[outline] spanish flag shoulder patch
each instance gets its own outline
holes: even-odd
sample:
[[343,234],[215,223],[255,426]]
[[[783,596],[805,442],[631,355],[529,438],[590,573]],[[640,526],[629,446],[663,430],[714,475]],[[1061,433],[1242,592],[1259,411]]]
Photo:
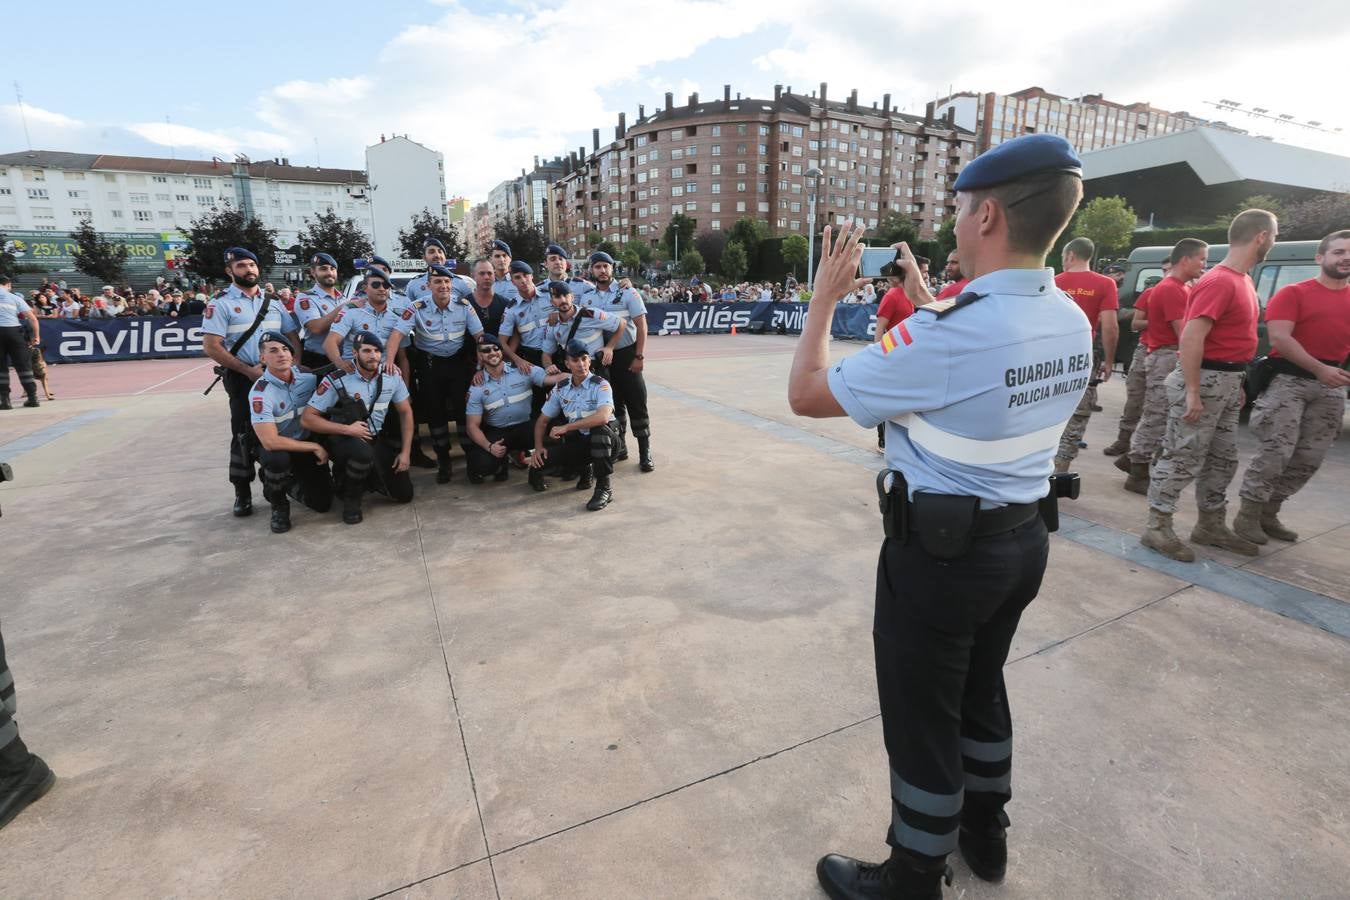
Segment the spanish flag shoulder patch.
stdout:
[[888,353],[895,349],[899,344],[910,345],[913,340],[904,322],[901,322],[886,332],[882,337],[881,344],[883,353]]

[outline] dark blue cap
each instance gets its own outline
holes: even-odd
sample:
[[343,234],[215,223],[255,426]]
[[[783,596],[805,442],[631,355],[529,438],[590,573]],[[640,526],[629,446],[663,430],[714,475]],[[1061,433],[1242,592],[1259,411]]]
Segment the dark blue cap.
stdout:
[[508,255],[513,255],[510,246],[505,241],[499,240],[493,240],[490,245],[490,250],[494,251],[499,250],[504,252]]
[[1082,163],[1070,143],[1062,137],[1052,134],[1028,134],[1003,143],[981,155],[967,164],[958,175],[953,187],[954,191],[967,191],[993,187],[1027,176],[1048,171],[1061,171],[1082,177]]
[[379,337],[373,333],[366,331],[356,331],[352,337],[352,343],[354,349],[364,344],[368,344],[376,347],[383,351],[383,344]]
[[559,245],[555,243],[549,243],[546,248],[546,256],[551,255],[557,255],[566,258],[568,255],[564,249]]
[[427,249],[433,246],[437,247],[443,251],[441,252],[446,252],[444,245],[439,239],[432,237],[424,240],[423,247],[424,252]]
[[453,270],[446,266],[437,264],[429,265],[429,274],[437,276],[448,277],[453,277]]
[[549,281],[548,290],[551,295],[558,296],[570,296],[572,292],[570,287],[565,281]]
[[274,330],[268,330],[261,332],[259,338],[259,346],[270,341],[273,342],[279,342],[285,344],[288,349],[294,349],[287,338],[282,332]]
[[382,270],[367,266],[363,273],[363,279],[377,279],[388,282],[388,275]]
[[328,265],[337,268],[337,264],[335,260],[330,254],[323,252],[317,252],[312,255],[310,262],[311,267],[319,265]]
[[500,348],[501,344],[499,339],[497,336],[484,332],[479,338],[479,346],[488,345]]
[[603,251],[597,251],[592,253],[589,260],[590,264],[601,263],[606,263],[613,266],[615,261],[611,255]]
[[575,338],[567,342],[566,349],[566,355],[570,358],[589,356],[590,352],[586,344]]
[[513,260],[509,267],[509,271],[513,273],[517,272],[529,275],[533,275],[533,269],[529,264],[521,260]]
[[367,262],[367,266],[376,265],[382,266],[387,270],[392,271],[392,266],[386,259],[380,256],[371,256]]
[[226,250],[224,254],[224,261],[227,265],[234,262],[247,259],[258,263],[258,257],[251,251],[245,248],[239,247],[231,247]]

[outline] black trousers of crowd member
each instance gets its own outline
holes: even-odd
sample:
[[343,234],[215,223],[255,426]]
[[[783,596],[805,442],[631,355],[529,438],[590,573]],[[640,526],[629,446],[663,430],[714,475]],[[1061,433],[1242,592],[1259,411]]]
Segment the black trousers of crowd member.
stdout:
[[961,821],[983,822],[1000,815],[1011,794],[1012,721],[1002,672],[1021,614],[1039,590],[1048,555],[1048,532],[1039,516],[1008,532],[974,539],[968,552],[948,561],[928,555],[913,532],[905,542],[893,537],[884,541],[878,566],[874,628],[874,649],[884,738],[890,765],[892,816],[886,842],[921,857],[940,858],[956,849]]
[[370,441],[343,435],[326,435],[325,440],[340,484],[339,492],[345,500],[359,502],[366,491],[372,489],[399,503],[407,503],[413,499],[413,485],[409,471],[394,473],[393,466],[401,448],[401,434],[394,416],[396,412],[391,410],[380,433]]
[[615,401],[615,415],[618,421],[618,441],[623,444],[630,422],[632,433],[644,446],[650,435],[650,425],[647,403],[647,391],[642,373],[630,371],[629,367],[636,359],[636,344],[614,351],[608,377],[612,387]]
[[326,512],[332,507],[333,485],[328,463],[320,464],[314,453],[282,450],[269,450],[260,446],[258,452],[262,468],[265,498],[271,503],[277,503],[286,499],[292,483],[298,488],[299,500],[315,512]]
[[11,391],[10,375],[9,370],[11,366],[17,371],[19,381],[30,400],[36,400],[36,383],[31,366],[32,354],[21,327],[12,327],[0,327],[0,397],[9,398]]
[[[504,440],[508,452],[517,451],[529,451],[533,449],[533,439],[534,419],[513,425],[501,427],[483,425],[482,430],[486,439],[491,444]],[[471,441],[466,450],[469,475],[484,476],[493,475],[508,468],[507,457],[498,458]]]
[[254,382],[244,374],[229,369],[221,379],[229,400],[231,436],[229,462],[229,481],[238,487],[248,487],[255,478],[256,439],[253,435],[249,410],[249,393]]
[[589,468],[596,477],[609,476],[613,473],[618,446],[617,428],[613,425],[591,428],[588,435],[575,430],[566,434],[561,443],[549,449],[549,462],[557,464],[563,471],[583,474]]
[[474,366],[474,360],[462,352],[450,357],[437,356],[420,351],[417,358],[418,370],[418,402],[438,459],[447,458],[451,447],[449,424],[452,420],[456,423],[461,445],[467,450],[470,443],[467,437],[465,406]]
[[28,764],[30,752],[20,737],[17,726],[13,718],[16,713],[16,689],[14,679],[7,665],[4,648],[3,633],[0,631],[0,775],[12,774],[21,770]]

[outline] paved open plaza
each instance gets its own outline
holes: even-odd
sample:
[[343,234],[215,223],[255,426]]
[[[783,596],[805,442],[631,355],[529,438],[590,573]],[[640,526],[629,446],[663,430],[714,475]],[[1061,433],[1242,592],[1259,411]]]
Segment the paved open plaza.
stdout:
[[[876,435],[845,420],[800,420],[787,410],[786,387],[793,337],[655,336],[648,347],[656,473],[619,463],[611,507],[593,514],[567,482],[535,495],[517,470],[507,484],[434,483],[434,472],[415,469],[416,499],[403,507],[373,496],[359,527],[295,506],[291,533],[271,535],[264,503],[248,520],[230,516],[225,392],[202,396],[211,368],[203,359],[52,366],[53,403],[0,415],[0,453],[18,479],[1,487],[4,639],[17,684],[22,737],[60,776],[55,788],[0,833],[3,897],[818,898],[815,860],[829,850],[880,860],[891,807],[871,655],[873,579],[881,532],[873,484]],[[1303,540],[1265,545],[1255,560],[1197,546],[1201,561],[1177,564],[1138,546],[1146,505],[1100,451],[1115,435],[1124,382],[1105,383],[1078,462],[1084,496],[1065,505],[1042,593],[1025,615],[1006,668],[1016,731],[1008,881],[999,887],[977,881],[954,855],[954,898],[1344,898],[1350,873],[1350,447],[1343,435],[1324,467],[1281,515]],[[1184,537],[1195,518],[1189,489],[1176,519]],[[1242,428],[1243,467],[1253,447]],[[836,357],[861,348],[836,341]]]

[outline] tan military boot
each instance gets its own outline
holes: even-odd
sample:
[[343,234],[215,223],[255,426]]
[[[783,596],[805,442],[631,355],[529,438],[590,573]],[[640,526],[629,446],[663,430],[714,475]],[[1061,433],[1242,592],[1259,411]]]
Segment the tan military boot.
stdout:
[[1259,546],[1255,543],[1240,537],[1230,530],[1225,521],[1225,509],[1215,510],[1200,510],[1198,520],[1190,535],[1191,542],[1228,550],[1242,555],[1257,556],[1259,552]]
[[1260,517],[1261,530],[1270,537],[1281,541],[1294,542],[1298,541],[1298,534],[1284,526],[1278,519],[1278,513],[1284,501],[1269,501],[1264,504]]
[[1113,464],[1118,470],[1128,474],[1131,469],[1131,460],[1128,454],[1123,454],[1116,457]]
[[1196,558],[1193,550],[1178,538],[1173,529],[1172,514],[1158,511],[1149,507],[1147,527],[1140,540],[1143,545],[1175,560],[1187,562],[1192,562]]
[[1118,430],[1118,438],[1112,443],[1103,448],[1103,454],[1110,456],[1120,456],[1128,451],[1132,434],[1131,430]]
[[1124,489],[1128,491],[1147,496],[1150,483],[1150,465],[1146,463],[1138,463],[1131,461],[1129,465],[1129,474],[1124,484]]
[[1240,508],[1233,522],[1232,530],[1238,537],[1262,546],[1267,543],[1269,539],[1262,527],[1261,520],[1264,505],[1255,501],[1241,499]]

